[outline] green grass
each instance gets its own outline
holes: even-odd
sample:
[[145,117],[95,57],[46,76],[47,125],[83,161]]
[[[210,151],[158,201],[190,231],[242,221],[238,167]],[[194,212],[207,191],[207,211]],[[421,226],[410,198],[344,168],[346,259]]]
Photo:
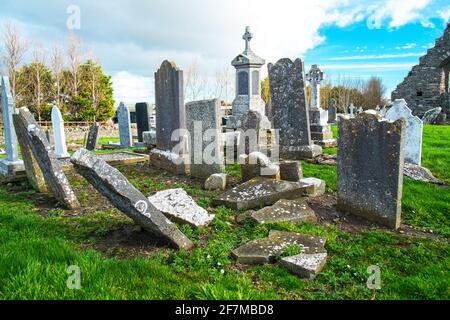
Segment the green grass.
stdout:
[[[353,234],[347,233],[332,225],[319,226],[308,224],[301,225],[281,224],[257,226],[248,221],[241,225],[236,224],[234,218],[241,213],[222,207],[214,208],[210,200],[218,193],[201,190],[201,183],[188,183],[174,179],[170,174],[162,173],[150,176],[124,166],[119,168],[139,190],[146,194],[168,188],[182,187],[216,218],[209,227],[198,230],[182,225],[181,229],[197,246],[190,252],[160,248],[136,257],[130,250],[122,247],[112,247],[105,252],[96,249],[100,240],[113,230],[133,223],[115,209],[92,210],[82,216],[66,216],[64,210],[54,208],[45,216],[40,215],[34,204],[32,192],[9,192],[0,185],[0,299],[450,299],[450,247],[448,243],[450,236],[450,193],[448,188],[405,179],[402,218],[408,225],[433,231],[435,238],[414,237],[382,230],[369,230]],[[297,232],[327,237],[328,263],[322,273],[313,281],[303,281],[277,265],[254,266],[243,269],[237,268],[231,256],[231,250],[253,239],[264,237],[273,229]],[[336,168],[332,166],[321,166],[303,163],[304,175],[325,179],[329,192],[336,192]],[[426,127],[424,155],[435,152],[437,156],[445,138],[434,127]],[[85,208],[94,201],[85,181],[79,177],[69,178]],[[367,289],[367,267],[377,264],[381,270],[382,289],[376,291]],[[72,265],[80,266],[82,290],[69,290],[66,285],[68,277],[67,268]],[[237,178],[241,177],[239,166],[227,166],[227,172]],[[439,165],[449,168],[450,154],[441,155]],[[292,253],[298,248],[287,248]],[[443,170],[441,178],[448,174]],[[439,171],[434,168],[434,173],[438,175]]]

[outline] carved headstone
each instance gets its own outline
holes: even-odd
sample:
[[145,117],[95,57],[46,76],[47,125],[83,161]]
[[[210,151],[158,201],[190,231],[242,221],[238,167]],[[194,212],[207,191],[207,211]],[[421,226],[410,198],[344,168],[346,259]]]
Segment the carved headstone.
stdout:
[[86,149],[90,151],[92,151],[96,149],[98,143],[99,135],[99,130],[100,128],[98,123],[93,123],[90,127],[88,132],[86,144]]
[[132,133],[131,128],[131,123],[130,114],[128,109],[123,102],[121,102],[117,110],[117,114],[119,126],[120,142],[120,147],[123,148],[131,148],[133,145]]
[[336,123],[337,119],[337,103],[335,99],[331,99],[329,104],[328,113],[328,122],[329,124],[333,124]]
[[403,119],[394,122],[380,121],[375,111],[367,111],[352,119],[348,117],[341,117],[338,122],[339,130],[337,168],[337,189],[338,207],[342,210],[361,216],[378,223],[395,229],[400,226],[401,218],[401,207],[403,180],[404,154],[406,123]]
[[60,111],[56,106],[53,106],[51,113],[52,125],[54,138],[55,148],[55,156],[58,158],[66,158],[71,157],[67,151],[66,139],[65,135],[64,126],[64,121]]
[[399,99],[395,100],[393,105],[390,109],[385,116],[386,119],[394,121],[402,118],[406,119],[406,133],[405,156],[405,161],[411,163],[421,166],[422,146],[423,124],[422,120],[417,117],[412,115],[412,111],[408,107],[406,101],[403,99]]

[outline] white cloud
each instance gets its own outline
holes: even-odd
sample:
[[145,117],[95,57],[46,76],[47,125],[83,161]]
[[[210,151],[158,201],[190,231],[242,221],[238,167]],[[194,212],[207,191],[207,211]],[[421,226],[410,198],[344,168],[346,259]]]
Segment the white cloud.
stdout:
[[410,43],[406,44],[402,46],[398,46],[394,49],[400,50],[411,49],[416,47],[418,45],[415,43]]
[[439,11],[439,16],[446,22],[448,22],[450,19],[450,7],[447,8],[443,10]]
[[411,63],[394,63],[390,64],[345,64],[329,65],[325,65],[321,66],[324,70],[331,69],[337,69],[335,70],[343,69],[347,70],[356,69],[366,69],[370,70],[379,69],[393,69],[397,70],[410,69],[410,68],[415,65]]
[[116,104],[120,102],[128,103],[145,102],[153,102],[153,92],[152,88],[154,84],[153,79],[149,77],[136,76],[125,71],[121,71],[114,75],[112,78],[114,89],[114,99],[116,100]]
[[392,54],[372,55],[360,55],[352,56],[336,57],[328,59],[328,60],[333,61],[337,61],[358,60],[366,60],[387,59],[401,58],[412,57],[416,57],[421,56],[425,53],[408,53],[404,54]]

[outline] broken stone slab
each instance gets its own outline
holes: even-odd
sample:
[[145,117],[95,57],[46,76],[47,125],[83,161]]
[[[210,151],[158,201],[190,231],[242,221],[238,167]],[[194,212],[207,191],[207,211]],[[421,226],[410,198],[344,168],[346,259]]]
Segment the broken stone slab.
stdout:
[[435,122],[442,110],[442,108],[441,107],[437,107],[429,110],[425,113],[422,119],[423,123],[426,124],[432,124]]
[[237,259],[238,263],[251,265],[275,262],[276,258],[282,254],[284,249],[291,245],[297,245],[300,247],[303,254],[311,254],[326,253],[325,246],[326,242],[326,238],[289,232],[275,231],[270,231],[269,236],[266,238],[258,239],[250,242],[232,251],[233,258]]
[[253,152],[248,155],[244,154],[239,157],[241,166],[241,176],[243,181],[246,182],[256,177],[263,177],[273,179],[279,179],[280,167],[270,161],[269,157],[261,152]]
[[259,224],[276,223],[281,223],[285,222],[297,224],[304,223],[317,223],[317,217],[315,213],[309,206],[304,199],[293,200],[289,200],[281,199],[272,206],[264,208],[256,212],[252,212],[250,216],[255,222]]
[[150,157],[150,165],[169,172],[179,175],[186,175],[189,171],[189,165],[187,165],[187,159],[181,155],[176,154],[169,151],[160,150],[160,149],[155,148],[150,151],[149,155]]
[[295,182],[283,181],[259,177],[257,177],[230,190],[221,195],[214,200],[214,204],[219,206],[223,205],[232,209],[241,210],[247,210],[255,208],[260,208],[265,206],[272,205],[281,199],[296,199],[307,194],[308,188],[311,188],[311,185],[300,182]]
[[47,139],[45,133],[39,125],[36,125],[34,118],[27,108],[21,108],[17,110],[22,124],[20,127],[22,131],[21,136],[25,138],[28,146],[31,150],[36,161],[42,173],[47,186],[57,200],[70,210],[79,207],[79,203],[68,181],[66,176]]
[[307,196],[310,197],[318,197],[324,195],[326,191],[326,185],[325,181],[320,179],[314,178],[307,178],[305,179],[299,180],[310,187],[307,190]]
[[77,172],[81,175],[95,188],[103,195],[117,208],[132,219],[144,229],[156,236],[165,239],[178,248],[188,250],[193,248],[193,243],[169,220],[138,190],[133,186],[121,172],[109,165],[102,159],[85,149],[81,149],[72,156],[71,160]]
[[156,146],[156,129],[151,128],[150,131],[146,131],[142,133],[143,141],[144,145],[147,147],[152,147]]
[[227,174],[223,173],[219,173],[221,174],[213,174],[206,180],[205,185],[205,189],[208,190],[212,191],[219,190],[225,190],[227,185]]
[[310,280],[314,279],[323,269],[327,261],[327,252],[322,253],[306,254],[303,253],[295,256],[282,258],[280,264],[294,274],[302,278]]
[[303,177],[301,162],[297,161],[283,161],[279,163],[280,171],[280,179],[283,180],[287,181],[296,182],[300,181]]
[[193,226],[198,228],[208,226],[215,216],[208,214],[208,211],[197,205],[195,201],[189,196],[185,190],[181,189],[170,189],[158,192],[154,195],[149,197],[148,200],[154,205],[156,209],[160,211],[168,218],[176,222]]
[[430,170],[424,167],[414,164],[406,162],[405,161],[404,168],[404,175],[412,180],[426,182],[436,184],[444,184],[443,182],[435,177],[434,176]]
[[290,159],[302,160],[313,159],[322,155],[323,154],[323,150],[321,146],[313,144],[310,145],[297,147],[285,147],[281,146],[280,149],[280,154],[283,158]]

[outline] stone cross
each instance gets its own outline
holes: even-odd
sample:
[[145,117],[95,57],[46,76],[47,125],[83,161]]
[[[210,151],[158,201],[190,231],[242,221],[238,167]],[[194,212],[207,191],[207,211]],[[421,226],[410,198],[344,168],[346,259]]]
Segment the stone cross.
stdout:
[[119,126],[120,142],[120,146],[123,148],[131,148],[133,144],[132,141],[132,136],[131,125],[130,114],[128,109],[123,102],[121,102],[117,110],[117,114]]
[[3,116],[4,136],[4,140],[6,148],[6,152],[7,156],[6,160],[12,163],[20,161],[18,155],[17,138],[13,124],[12,116],[14,112],[14,103],[10,88],[10,83],[8,77],[2,77],[2,112]]
[[320,109],[321,105],[320,104],[320,85],[323,81],[325,78],[325,74],[319,69],[318,65],[312,65],[311,69],[307,75],[306,76],[307,81],[309,81],[311,85],[311,96],[310,109]]
[[247,25],[245,35],[244,33],[243,38],[245,41],[245,52],[250,51],[251,51],[250,44],[251,39],[252,41],[253,35],[250,31],[250,27],[248,26]]
[[349,112],[351,117],[352,117],[354,116],[354,112],[356,108],[353,104],[352,102],[351,105],[349,107]]
[[58,158],[66,158],[71,157],[67,151],[66,141],[64,129],[64,121],[60,111],[57,106],[52,107],[51,115],[53,131],[55,147],[55,156]]

